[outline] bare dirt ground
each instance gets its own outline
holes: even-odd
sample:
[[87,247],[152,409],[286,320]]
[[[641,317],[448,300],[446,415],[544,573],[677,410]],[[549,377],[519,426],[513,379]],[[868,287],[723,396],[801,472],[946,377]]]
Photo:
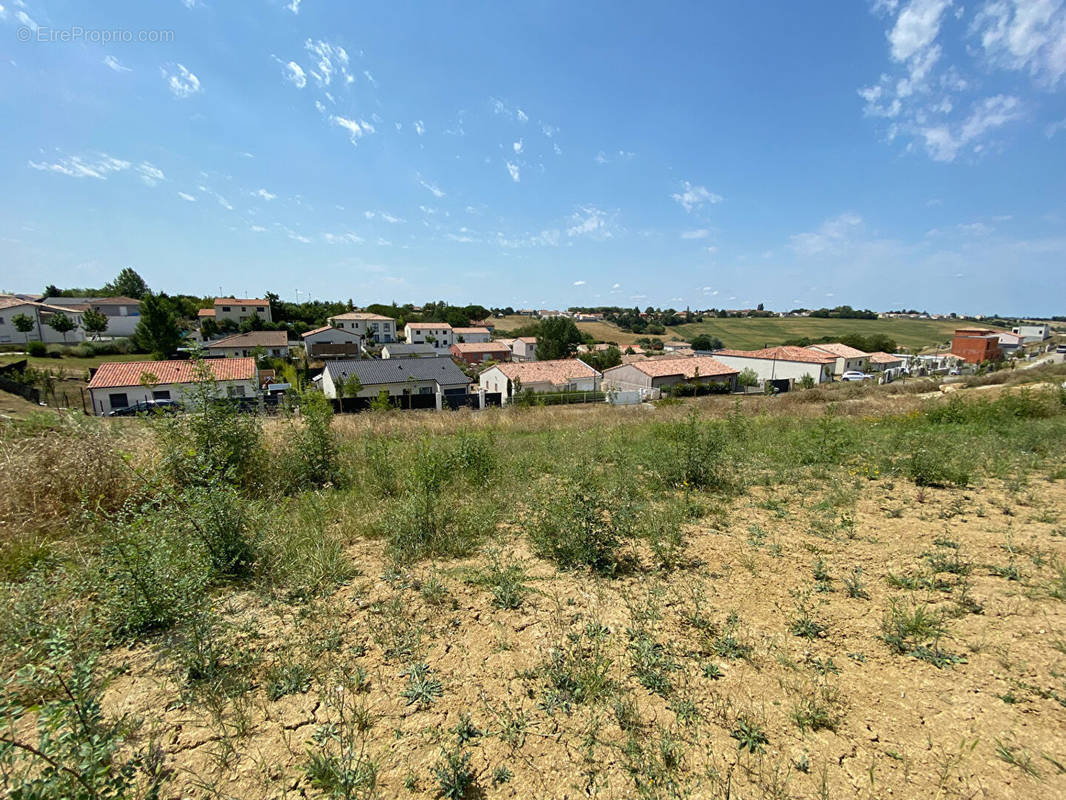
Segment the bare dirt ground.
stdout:
[[[611,579],[561,572],[529,555],[520,536],[499,541],[503,558],[525,564],[529,592],[518,609],[500,609],[480,578],[492,557],[430,564],[397,573],[384,558],[380,542],[359,539],[349,545],[360,575],[328,599],[303,606],[241,594],[219,609],[235,652],[260,651],[266,663],[305,665],[308,678],[291,693],[271,701],[263,681],[236,703],[208,691],[182,699],[164,646],[142,646],[113,655],[123,671],[108,690],[108,707],[144,717],[174,773],[167,797],[242,798],[321,796],[304,770],[310,753],[338,748],[377,764],[375,787],[350,796],[432,797],[442,789],[434,769],[461,739],[477,784],[469,796],[550,798],[705,797],[1021,798],[1066,796],[1066,591],[1061,566],[1066,560],[1066,482],[1038,477],[1023,485],[993,480],[966,490],[931,489],[856,475],[750,492],[720,505],[690,532],[683,565],[673,573],[641,572]],[[919,637],[929,659],[894,651],[883,638],[893,602],[936,611],[945,620],[940,638]],[[438,685],[421,706],[404,695],[412,683],[404,668],[423,662]],[[583,685],[605,687],[584,703],[562,677],[569,671]]]

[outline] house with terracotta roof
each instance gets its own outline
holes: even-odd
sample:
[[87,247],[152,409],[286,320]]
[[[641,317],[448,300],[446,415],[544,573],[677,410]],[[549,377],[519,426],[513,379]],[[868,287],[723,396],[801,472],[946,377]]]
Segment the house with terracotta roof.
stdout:
[[372,341],[378,344],[384,344],[396,341],[396,322],[393,318],[377,314],[365,312],[349,312],[329,317],[327,323],[339,329],[355,333],[362,337],[364,341]]
[[429,343],[439,350],[446,351],[455,341],[455,336],[451,325],[444,322],[407,322],[404,327],[404,334],[407,342],[413,344]]
[[872,372],[882,372],[890,370],[898,370],[903,368],[904,364],[904,360],[902,357],[879,351],[869,354],[868,363],[868,369]]
[[797,346],[777,346],[750,351],[727,349],[715,351],[713,357],[724,364],[742,371],[748,369],[754,371],[760,382],[771,381],[780,388],[786,384],[789,386],[809,375],[816,383],[831,382],[837,357],[830,354]]
[[[26,300],[13,295],[0,295],[0,343],[22,344],[31,341],[39,341],[47,343],[69,343],[85,341],[85,334],[81,324],[85,306],[67,307]],[[57,312],[66,315],[76,326],[64,335],[49,326],[48,322]],[[22,333],[15,327],[14,318],[20,315],[28,317],[33,323],[32,329],[27,333]]]
[[710,384],[727,385],[730,391],[735,388],[738,369],[727,365],[710,356],[671,357],[644,359],[606,369],[603,374],[603,388],[624,391],[662,389],[681,383],[705,385]]
[[517,394],[529,390],[538,393],[571,392],[592,392],[600,390],[601,373],[578,359],[561,359],[544,361],[501,363],[489,368],[479,376],[479,387],[489,393],[500,393],[503,405],[507,403]]
[[455,342],[472,343],[482,343],[490,341],[491,337],[491,333],[486,327],[458,327],[451,329],[455,338]]
[[478,365],[488,361],[509,362],[513,359],[510,348],[505,344],[498,342],[457,342],[450,347],[452,357],[471,365]]
[[230,320],[237,324],[256,316],[267,322],[272,322],[271,310],[268,299],[245,299],[229,297],[215,298],[212,307],[208,309],[201,309],[198,313],[198,320],[202,321],[207,318],[214,319],[218,324],[225,320]]
[[[198,379],[195,360],[169,360],[162,361],[106,362],[94,371],[87,387],[94,415],[102,416],[145,402],[155,400],[175,401],[181,403],[189,403]],[[202,361],[214,379],[216,397],[252,398],[257,396],[259,383],[256,358],[211,359]]]
[[849,371],[858,371],[865,372],[868,366],[869,354],[850,346],[840,343],[827,343],[811,345],[806,349],[834,356],[835,360],[834,369],[834,375],[838,377]]
[[363,336],[354,330],[337,327],[333,325],[326,325],[301,334],[301,338],[307,359],[346,358],[359,357],[362,352]]
[[264,356],[287,358],[290,354],[287,330],[275,331],[263,330],[237,334],[205,343],[203,347],[206,356],[233,358],[254,356],[258,349]]
[[515,361],[537,361],[536,349],[537,343],[536,337],[519,337],[514,340],[512,347],[512,359]]

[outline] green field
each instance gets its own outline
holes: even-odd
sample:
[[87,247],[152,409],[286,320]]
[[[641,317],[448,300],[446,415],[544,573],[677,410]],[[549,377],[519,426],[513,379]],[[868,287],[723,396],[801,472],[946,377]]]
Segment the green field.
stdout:
[[[879,334],[890,336],[902,347],[919,350],[949,341],[955,328],[972,324],[955,320],[882,319],[878,320],[803,318],[708,318],[703,322],[668,328],[666,333],[658,338],[665,340],[676,339],[689,340],[702,333],[717,337],[730,349],[754,349],[780,344],[787,340],[804,337],[814,340],[824,337],[840,337],[850,334],[872,335]],[[630,344],[642,337],[622,330],[610,323],[579,323],[578,328],[599,340]],[[497,320],[497,328],[505,330],[529,323],[531,319],[523,317],[508,317]]]
[[98,367],[105,362],[122,362],[152,360],[152,356],[145,354],[125,354],[96,356],[87,358],[67,356],[61,358],[39,357],[28,357],[20,354],[2,353],[0,357],[0,365],[7,364],[17,361],[27,360],[30,366],[37,369],[44,369],[66,373],[73,372],[83,372],[88,369]]

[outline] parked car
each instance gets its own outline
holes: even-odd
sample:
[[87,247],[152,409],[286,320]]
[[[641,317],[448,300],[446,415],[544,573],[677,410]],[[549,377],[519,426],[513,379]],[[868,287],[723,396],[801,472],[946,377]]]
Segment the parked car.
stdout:
[[172,400],[148,400],[138,402],[124,408],[114,410],[110,412],[109,416],[131,416],[144,413],[175,413],[181,410],[181,404]]
[[1066,354],[1066,344],[1059,344],[1055,349],[1056,354]]
[[843,373],[841,377],[841,381],[861,381],[870,380],[874,377],[860,371],[852,370]]

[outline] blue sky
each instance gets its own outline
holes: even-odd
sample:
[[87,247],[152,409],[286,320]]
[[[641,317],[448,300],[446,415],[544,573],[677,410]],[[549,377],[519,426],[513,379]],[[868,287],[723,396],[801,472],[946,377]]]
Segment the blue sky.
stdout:
[[540,307],[598,304],[792,308],[842,304],[982,313],[1061,314],[1066,293],[1066,0],[911,0],[733,3],[539,2],[513,3],[160,0],[153,2],[0,0],[0,289],[29,291],[45,285],[99,285],[130,264],[156,288],[177,292],[354,299],[355,303],[445,301]]

